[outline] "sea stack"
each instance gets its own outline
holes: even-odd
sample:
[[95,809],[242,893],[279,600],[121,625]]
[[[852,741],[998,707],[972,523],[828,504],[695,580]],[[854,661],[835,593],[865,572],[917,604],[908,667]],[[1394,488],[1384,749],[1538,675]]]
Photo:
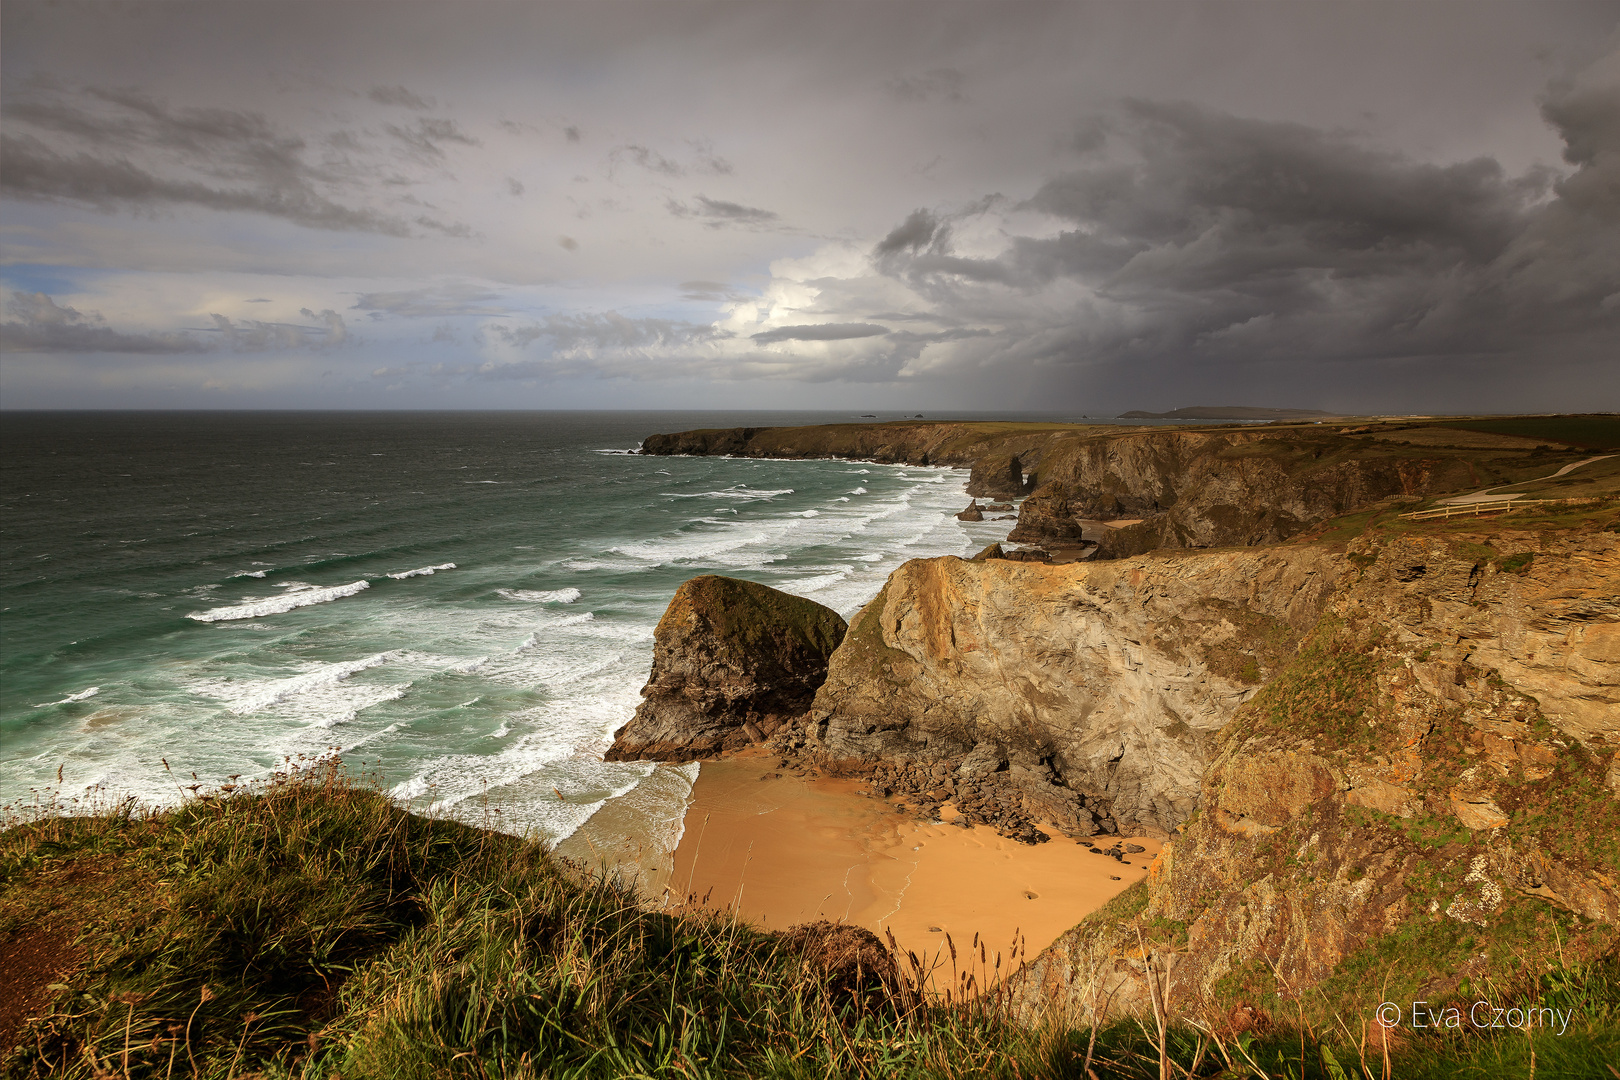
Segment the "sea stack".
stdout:
[[788,720],[805,713],[826,676],[829,657],[843,639],[848,625],[837,613],[817,603],[752,582],[713,575],[694,577],[680,586],[655,631],[655,651],[650,679],[641,692],[644,699],[631,720],[616,732],[607,760],[696,761],[764,740]]

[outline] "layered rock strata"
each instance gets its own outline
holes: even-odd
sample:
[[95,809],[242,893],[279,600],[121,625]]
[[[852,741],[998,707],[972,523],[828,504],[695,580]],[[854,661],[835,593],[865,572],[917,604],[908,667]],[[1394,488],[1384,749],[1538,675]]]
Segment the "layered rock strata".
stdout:
[[1620,915],[1620,536],[1609,530],[1566,534],[1503,531],[1495,534],[1408,537],[1353,546],[1347,557],[1358,567],[1334,593],[1296,656],[1214,741],[1215,756],[1200,785],[1200,811],[1156,860],[1145,885],[1068,933],[1034,960],[1018,991],[1031,1016],[1052,1005],[1148,1014],[1152,1006],[1143,943],[1162,992],[1191,1008],[1221,996],[1295,993],[1320,983],[1397,932],[1409,957],[1440,969],[1410,978],[1384,960],[1385,996],[1412,993],[1439,1000],[1472,976],[1477,986],[1556,944],[1578,958],[1581,935],[1597,941]]
[[846,633],[846,623],[837,613],[811,601],[744,580],[708,575],[688,579],[677,591],[656,629],[652,672],[633,718],[616,733],[607,760],[690,761],[764,741],[788,720],[805,712],[826,675],[828,660]]
[[841,772],[870,774],[881,785],[917,795],[924,811],[950,800],[965,812],[1026,835],[1030,819],[1049,821],[1077,835],[1119,831],[1166,835],[1193,811],[1215,736],[1317,619],[1326,596],[1349,567],[1344,560],[1314,547],[1067,564],[943,558],[911,561],[895,571],[882,591],[855,619],[807,718],[784,745]]

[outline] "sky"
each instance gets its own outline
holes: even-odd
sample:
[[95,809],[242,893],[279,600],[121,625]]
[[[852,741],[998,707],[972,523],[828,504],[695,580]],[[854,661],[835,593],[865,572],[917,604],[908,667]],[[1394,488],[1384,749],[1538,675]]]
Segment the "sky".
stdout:
[[0,407],[235,409],[677,408],[1114,411],[1231,404],[1391,413],[1620,410],[1620,3],[1311,0],[1160,2],[539,2],[5,1],[0,30]]

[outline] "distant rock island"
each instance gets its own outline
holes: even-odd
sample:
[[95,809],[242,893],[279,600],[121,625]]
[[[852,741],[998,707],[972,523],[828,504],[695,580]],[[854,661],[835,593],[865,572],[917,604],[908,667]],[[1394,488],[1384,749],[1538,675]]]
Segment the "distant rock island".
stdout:
[[1285,420],[1336,416],[1340,414],[1308,409],[1283,409],[1239,406],[1197,406],[1182,408],[1167,412],[1153,412],[1134,410],[1119,414],[1118,419],[1176,419],[1199,420]]

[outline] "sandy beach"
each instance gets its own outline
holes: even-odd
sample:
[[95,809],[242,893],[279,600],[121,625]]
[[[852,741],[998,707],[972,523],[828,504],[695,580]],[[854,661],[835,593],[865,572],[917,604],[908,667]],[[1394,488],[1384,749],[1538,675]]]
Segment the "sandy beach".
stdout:
[[853,780],[801,777],[777,769],[775,756],[751,754],[702,764],[669,881],[672,902],[690,895],[766,928],[777,929],[820,918],[848,921],[879,933],[891,930],[903,948],[930,955],[943,947],[946,932],[962,947],[978,933],[993,951],[1009,952],[1016,936],[1023,935],[1025,955],[1032,956],[1083,917],[1144,876],[1161,843],[1147,838],[1099,838],[1105,847],[1119,839],[1147,849],[1120,863],[1050,829],[1048,844],[1028,845],[1001,837],[991,828],[917,822]]

